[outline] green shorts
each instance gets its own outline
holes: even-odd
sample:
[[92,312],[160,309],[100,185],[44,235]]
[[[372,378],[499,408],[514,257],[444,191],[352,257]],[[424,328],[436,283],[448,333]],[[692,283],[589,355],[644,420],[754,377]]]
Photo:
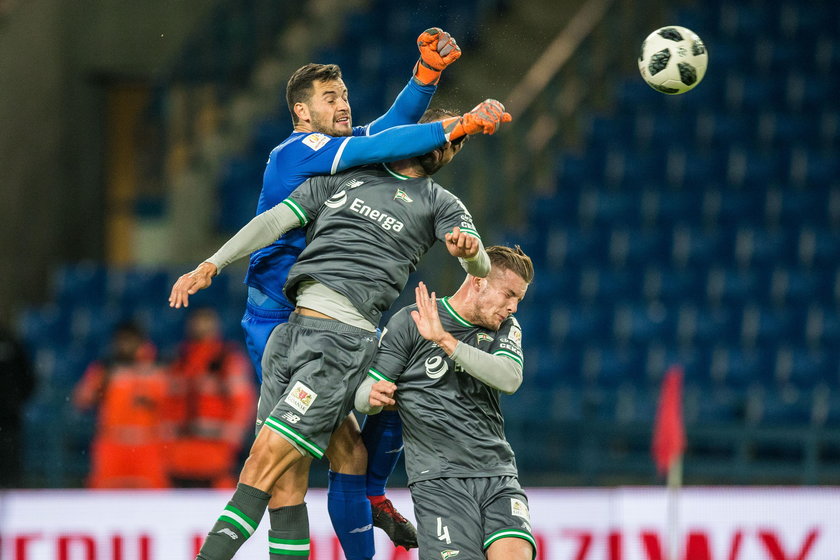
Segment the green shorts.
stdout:
[[270,335],[262,361],[263,376],[256,424],[257,432],[264,426],[285,437],[299,449],[319,459],[323,457],[331,435],[353,408],[355,391],[365,375],[374,355],[377,344],[375,333],[332,320],[303,316],[292,313],[288,322],[277,326]]
[[410,487],[417,523],[420,560],[438,560],[452,558],[456,560],[485,560],[485,550],[496,540],[507,537],[520,538],[530,543],[536,557],[536,544],[532,535],[527,499],[515,476],[495,476],[472,478],[442,478],[415,482]]

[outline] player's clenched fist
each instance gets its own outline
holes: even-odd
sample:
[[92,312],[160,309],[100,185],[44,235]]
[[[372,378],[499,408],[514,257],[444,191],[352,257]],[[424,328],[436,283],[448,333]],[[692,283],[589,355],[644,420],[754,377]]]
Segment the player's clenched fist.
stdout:
[[435,27],[426,30],[418,37],[417,42],[420,53],[420,58],[415,66],[414,76],[417,81],[424,85],[436,85],[439,81],[442,70],[457,60],[462,55],[455,39],[448,33],[439,28]]
[[506,112],[503,103],[493,99],[487,99],[468,112],[459,117],[453,117],[442,121],[447,140],[452,141],[461,136],[481,133],[486,134],[494,134],[498,129],[501,123],[512,122],[512,116]]

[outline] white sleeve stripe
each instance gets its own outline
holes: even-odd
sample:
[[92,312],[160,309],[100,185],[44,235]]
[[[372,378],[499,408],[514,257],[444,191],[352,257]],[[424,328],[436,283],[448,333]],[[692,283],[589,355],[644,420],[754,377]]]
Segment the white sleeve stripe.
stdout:
[[341,145],[337,151],[332,164],[330,175],[332,175],[336,173],[341,157],[346,146],[351,137],[347,137],[341,144]]

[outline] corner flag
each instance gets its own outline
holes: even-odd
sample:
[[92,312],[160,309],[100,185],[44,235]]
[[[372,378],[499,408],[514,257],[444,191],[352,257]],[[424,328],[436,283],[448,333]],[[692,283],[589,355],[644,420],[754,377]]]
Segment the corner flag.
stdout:
[[663,380],[655,422],[652,449],[652,454],[658,470],[662,474],[667,473],[672,465],[682,454],[686,445],[686,439],[682,415],[682,368],[678,366],[672,366],[666,374]]

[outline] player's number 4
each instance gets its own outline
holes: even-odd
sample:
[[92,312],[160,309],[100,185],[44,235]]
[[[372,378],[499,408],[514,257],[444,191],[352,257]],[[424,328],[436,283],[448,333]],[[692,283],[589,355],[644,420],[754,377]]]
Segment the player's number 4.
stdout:
[[448,526],[442,526],[442,517],[437,517],[437,531],[438,539],[446,542],[446,544],[451,544],[451,540],[449,535]]

